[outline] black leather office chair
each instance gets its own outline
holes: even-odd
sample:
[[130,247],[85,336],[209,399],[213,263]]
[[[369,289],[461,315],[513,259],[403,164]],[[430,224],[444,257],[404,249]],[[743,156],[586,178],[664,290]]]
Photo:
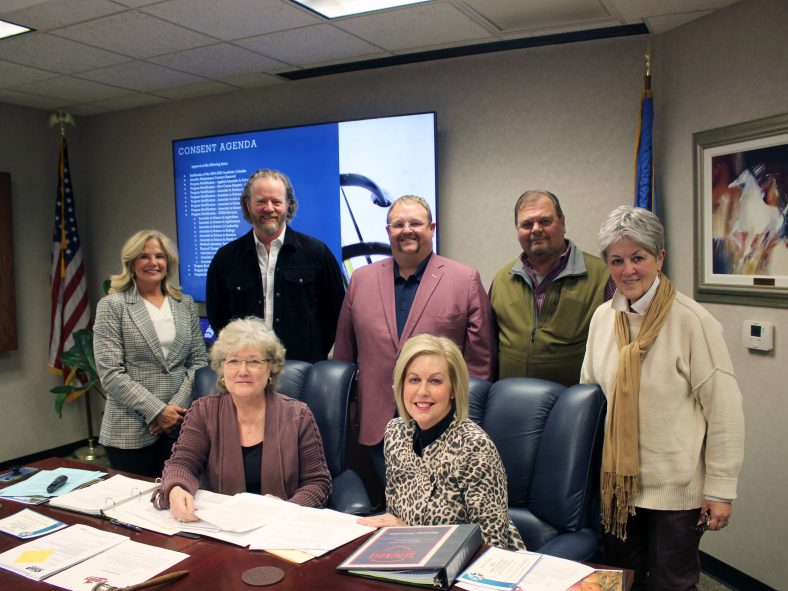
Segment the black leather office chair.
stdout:
[[[327,507],[346,513],[365,515],[374,511],[360,477],[347,467],[346,455],[349,415],[349,403],[355,368],[354,364],[336,360],[324,360],[313,364],[301,361],[287,360],[284,369],[278,380],[278,391],[306,403],[314,415],[319,428],[325,451],[327,465],[332,477],[332,493]],[[216,374],[209,366],[196,371],[193,388],[194,399],[216,392]]]
[[470,392],[470,415],[488,434],[499,450],[508,477],[509,511],[529,550],[574,560],[589,560],[598,555],[600,543],[597,495],[606,408],[606,399],[598,385],[576,385],[569,388],[549,381],[526,378],[508,378],[492,384],[472,377]]

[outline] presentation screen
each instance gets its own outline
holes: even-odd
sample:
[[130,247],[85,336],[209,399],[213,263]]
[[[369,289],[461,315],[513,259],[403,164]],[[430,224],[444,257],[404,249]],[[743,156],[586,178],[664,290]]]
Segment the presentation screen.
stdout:
[[347,284],[354,269],[389,255],[390,251],[386,230],[386,213],[391,201],[404,194],[414,194],[427,199],[437,220],[436,157],[436,113],[423,113],[177,140],[173,140],[173,154],[180,281],[184,291],[199,302],[204,302],[207,271],[215,252],[223,245],[248,232],[252,228],[243,218],[240,207],[240,196],[249,176],[261,168],[277,169],[288,175],[294,188],[299,210],[288,226],[322,240],[334,253]]

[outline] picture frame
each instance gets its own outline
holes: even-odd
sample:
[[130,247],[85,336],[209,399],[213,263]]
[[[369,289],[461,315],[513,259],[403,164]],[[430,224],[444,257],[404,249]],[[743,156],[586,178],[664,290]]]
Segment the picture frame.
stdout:
[[788,113],[762,119],[700,132],[693,134],[694,158],[695,241],[694,297],[696,301],[770,307],[788,307]]

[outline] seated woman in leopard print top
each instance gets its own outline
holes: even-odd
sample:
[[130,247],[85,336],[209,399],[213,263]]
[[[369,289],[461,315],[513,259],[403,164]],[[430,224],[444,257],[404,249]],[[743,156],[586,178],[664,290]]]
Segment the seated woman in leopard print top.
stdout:
[[512,549],[521,549],[525,547],[521,537],[508,515],[506,474],[496,447],[483,430],[468,418],[468,371],[459,348],[448,338],[429,335],[419,335],[408,340],[401,351],[394,370],[394,392],[400,417],[389,422],[384,435],[384,455],[386,467],[386,493],[388,514],[360,519],[360,523],[375,527],[399,525],[430,525],[464,523],[479,523],[486,544]]

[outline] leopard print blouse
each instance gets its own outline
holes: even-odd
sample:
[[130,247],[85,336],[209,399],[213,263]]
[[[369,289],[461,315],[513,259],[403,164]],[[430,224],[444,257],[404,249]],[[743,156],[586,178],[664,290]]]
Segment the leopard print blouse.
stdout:
[[508,515],[506,474],[496,447],[483,430],[470,420],[456,421],[434,442],[426,447],[421,458],[413,450],[415,424],[406,422],[401,418],[394,418],[387,426],[384,441],[384,454],[386,467],[388,512],[410,525],[432,525],[462,523],[479,523],[485,543],[507,549],[525,549],[522,538]]

